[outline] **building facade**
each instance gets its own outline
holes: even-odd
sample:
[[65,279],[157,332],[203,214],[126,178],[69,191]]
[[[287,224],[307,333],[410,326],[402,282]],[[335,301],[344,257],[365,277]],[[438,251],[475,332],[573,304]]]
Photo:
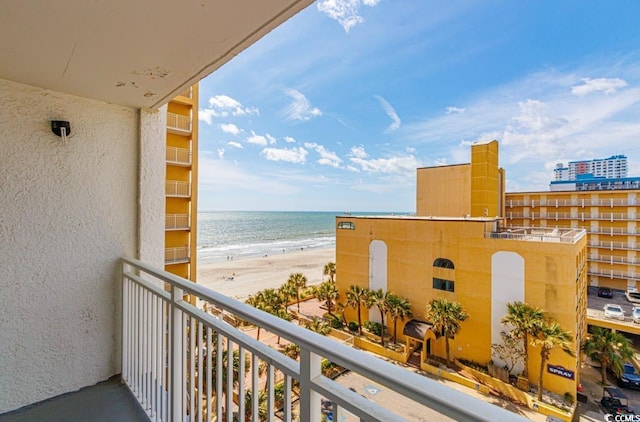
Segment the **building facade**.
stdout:
[[[411,344],[423,348],[423,356],[445,357],[445,340],[430,329],[425,305],[432,299],[442,297],[460,302],[470,315],[451,343],[452,357],[485,363],[492,359],[492,344],[501,342],[501,332],[509,330],[499,322],[506,313],[506,303],[521,301],[548,311],[549,315],[574,335],[573,351],[577,357],[571,357],[559,351],[554,351],[548,365],[564,367],[572,374],[573,380],[545,371],[545,388],[561,394],[575,391],[579,365],[579,345],[586,332],[586,237],[583,229],[523,229],[506,231],[504,217],[504,170],[498,167],[498,143],[473,144],[471,164],[417,169],[417,216],[351,217],[337,217],[336,250],[337,285],[343,299],[351,285],[392,292],[410,299],[414,318],[398,328],[399,336]],[[529,374],[532,381],[538,381],[539,353],[530,347]],[[416,338],[400,334],[406,324],[423,324],[424,334]],[[345,315],[349,321],[357,320],[356,310],[348,309]],[[376,320],[377,309],[373,308],[362,319]],[[394,328],[387,322],[389,333]]]
[[597,178],[626,178],[628,174],[627,156],[623,155],[615,155],[607,158],[601,159],[574,161],[569,162],[567,167],[564,167],[563,163],[558,163],[554,171],[554,180],[559,181],[575,180],[581,175],[590,175]]
[[198,83],[182,92],[168,103],[167,110],[166,148],[165,249],[165,270],[192,281],[196,282],[197,234],[197,185],[198,143]]
[[640,219],[640,190],[595,190],[591,191],[533,192],[507,193],[505,215],[508,226],[526,226],[563,229],[572,228],[587,230],[588,251],[587,255],[589,284],[593,286],[606,286],[616,289],[624,290],[637,287],[637,283],[640,279],[639,227]]

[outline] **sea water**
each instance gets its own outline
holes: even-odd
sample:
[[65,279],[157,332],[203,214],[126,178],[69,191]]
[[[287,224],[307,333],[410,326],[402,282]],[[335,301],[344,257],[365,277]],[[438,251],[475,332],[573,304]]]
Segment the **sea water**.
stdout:
[[[237,259],[298,251],[302,249],[311,249],[335,247],[335,216],[344,216],[345,212],[296,212],[219,211],[215,212],[198,212],[198,228],[197,239],[199,263],[208,263],[233,259]],[[353,213],[353,215],[378,215],[390,213]]]

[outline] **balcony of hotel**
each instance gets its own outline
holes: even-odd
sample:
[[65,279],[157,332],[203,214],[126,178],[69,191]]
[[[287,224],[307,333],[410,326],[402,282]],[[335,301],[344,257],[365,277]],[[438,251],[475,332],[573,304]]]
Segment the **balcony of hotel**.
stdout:
[[167,214],[165,217],[165,231],[181,231],[190,229],[190,218],[189,214]]
[[602,199],[554,199],[533,200],[506,200],[506,208],[523,207],[553,207],[557,208],[562,207],[581,207],[581,208],[594,206],[603,207],[608,207],[612,208],[618,206],[635,206],[639,203],[635,198],[625,199],[618,198]]
[[610,265],[617,264],[640,265],[640,258],[622,256],[600,255],[590,255],[588,259],[591,262],[598,262],[610,264]]
[[603,269],[589,268],[588,271],[588,275],[596,276],[601,277],[612,279],[620,279],[640,281],[640,275],[633,272],[629,272]]
[[170,112],[167,112],[167,129],[170,133],[174,133],[180,135],[186,135],[191,134],[192,128],[192,117]]
[[186,263],[190,261],[190,250],[189,246],[180,246],[178,247],[173,247],[165,248],[165,264],[173,264]]
[[616,249],[621,250],[637,250],[637,247],[635,243],[621,242],[608,241],[590,240],[587,245],[592,248],[596,248],[612,250]]
[[190,166],[192,163],[192,151],[188,149],[184,148],[166,146],[166,162],[172,165],[186,167]]
[[529,241],[564,243],[577,243],[582,237],[586,236],[586,231],[583,229],[568,228],[570,229],[551,228],[539,227],[510,227],[497,230],[499,231],[485,233],[485,238]]
[[[340,421],[396,421],[409,420],[417,415],[426,420],[525,421],[522,416],[453,389],[445,385],[262,311],[134,259],[124,259],[122,263],[121,344],[121,375],[106,382],[1,415],[11,421],[48,420],[189,421],[247,421],[270,420],[320,422],[325,416]],[[299,360],[294,360],[250,336],[246,332],[203,310],[212,306],[244,323],[252,324],[300,347]],[[339,380],[324,376],[321,369],[328,361],[365,380],[371,390],[385,393],[364,395]],[[199,305],[195,306],[183,299],[187,294],[197,298]]]
[[166,188],[165,191],[167,197],[176,197],[189,198],[191,195],[191,182],[172,180],[168,180],[164,183]]

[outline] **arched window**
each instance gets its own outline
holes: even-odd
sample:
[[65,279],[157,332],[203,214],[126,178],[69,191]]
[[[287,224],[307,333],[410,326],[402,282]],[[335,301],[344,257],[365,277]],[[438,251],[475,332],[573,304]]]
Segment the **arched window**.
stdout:
[[454,269],[454,265],[452,261],[448,259],[444,258],[438,258],[434,261],[433,266],[435,267],[451,269]]
[[454,292],[455,286],[454,278],[455,279],[454,265],[451,260],[444,258],[436,258],[433,263],[434,270],[433,273],[433,288],[436,289],[445,291]]

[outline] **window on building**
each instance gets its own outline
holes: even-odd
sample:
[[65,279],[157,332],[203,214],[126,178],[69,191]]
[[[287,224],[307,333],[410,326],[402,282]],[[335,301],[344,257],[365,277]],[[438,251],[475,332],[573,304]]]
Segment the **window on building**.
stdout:
[[454,265],[452,261],[448,259],[444,258],[438,258],[434,261],[433,266],[435,267],[451,269],[454,269]]
[[338,229],[355,230],[355,224],[351,222],[343,221],[341,222],[339,222],[337,227]]
[[434,277],[433,280],[433,288],[445,291],[454,292],[454,281],[442,279]]

